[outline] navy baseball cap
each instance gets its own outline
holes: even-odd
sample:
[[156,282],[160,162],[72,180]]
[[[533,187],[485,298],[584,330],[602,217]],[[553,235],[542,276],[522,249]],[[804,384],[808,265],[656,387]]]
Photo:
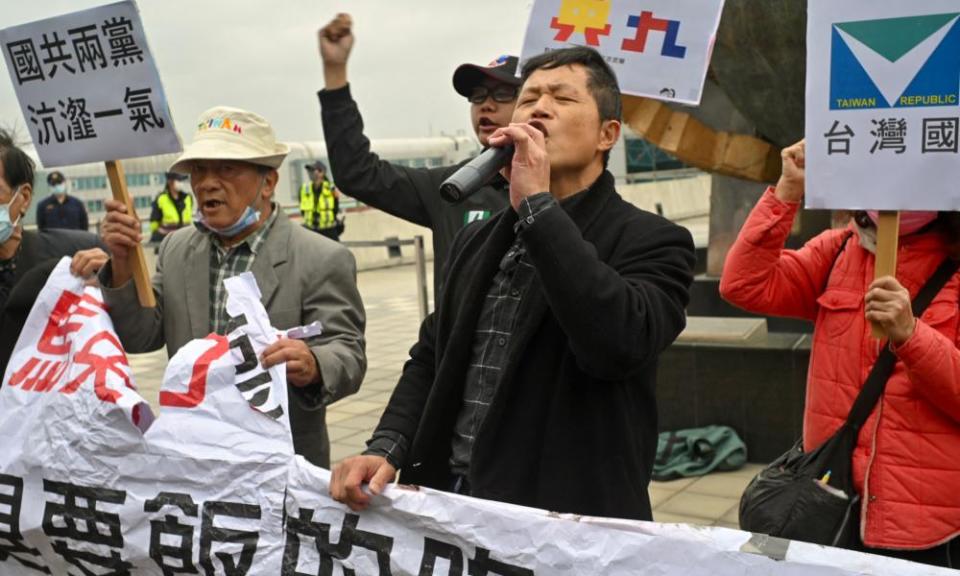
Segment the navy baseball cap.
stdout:
[[490,78],[503,83],[520,87],[521,81],[516,75],[519,60],[516,56],[502,55],[486,66],[482,66],[471,64],[463,64],[456,69],[453,76],[453,84],[456,92],[465,97],[469,98],[474,88],[482,83],[485,78]]

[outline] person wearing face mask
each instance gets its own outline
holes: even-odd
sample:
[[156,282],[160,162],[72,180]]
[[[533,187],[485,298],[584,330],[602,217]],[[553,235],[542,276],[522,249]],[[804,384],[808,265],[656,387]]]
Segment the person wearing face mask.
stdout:
[[767,190],[752,211],[727,257],[720,284],[721,295],[732,304],[758,314],[800,318],[814,321],[813,342],[809,366],[803,432],[804,452],[809,452],[824,443],[843,425],[866,378],[881,351],[882,341],[871,336],[871,322],[880,326],[898,362],[871,417],[861,429],[853,455],[853,484],[861,498],[859,550],[937,565],[960,567],[960,451],[960,313],[960,273],[952,276],[919,318],[915,316],[910,303],[938,267],[948,258],[960,258],[960,228],[956,213],[901,211],[896,275],[874,279],[877,212],[858,212],[846,228],[825,231],[798,250],[783,249],[804,194],[805,172],[804,142],[783,150],[783,173],[777,185]]
[[184,175],[168,171],[165,175],[165,188],[155,198],[153,202],[150,216],[151,242],[158,243],[168,234],[191,223],[194,204],[192,196],[182,190],[182,182],[188,178]]
[[[508,182],[499,175],[459,204],[451,204],[441,199],[439,185],[471,158],[455,166],[423,168],[404,167],[384,161],[371,151],[357,104],[353,99],[347,73],[347,66],[354,41],[351,16],[340,13],[318,32],[319,49],[323,65],[325,86],[318,94],[321,107],[323,128],[329,163],[338,187],[344,194],[405,220],[431,229],[434,261],[434,295],[436,301],[443,266],[455,236],[467,223],[488,218],[509,206]],[[504,55],[484,66],[464,64],[456,69],[452,78],[455,91],[470,102],[471,124],[482,147],[489,147],[488,139],[496,130],[509,124],[515,107],[520,83],[516,75],[518,58]],[[398,90],[391,98],[397,99],[404,91]]]
[[63,256],[79,255],[72,269],[74,273],[86,277],[96,272],[108,259],[95,235],[84,231],[54,229],[43,231],[23,230],[22,219],[27,212],[32,198],[35,166],[29,156],[16,146],[8,134],[0,130],[0,375],[4,372],[21,330],[38,295],[52,270]]
[[86,209],[82,201],[68,194],[68,185],[66,179],[60,171],[53,171],[46,178],[52,194],[38,204],[36,216],[38,228],[42,230],[55,229],[70,229],[88,231],[88,217]]
[[189,174],[197,206],[192,225],[167,234],[160,246],[152,282],[157,308],[141,307],[132,279],[130,252],[142,241],[139,220],[121,203],[110,200],[101,233],[113,256],[100,274],[104,297],[118,335],[127,352],[149,352],[164,346],[171,357],[187,342],[213,333],[226,335],[241,321],[227,315],[224,279],[249,271],[254,275],[273,327],[284,330],[320,321],[323,333],[303,340],[282,338],[265,350],[260,362],[265,368],[284,363],[290,392],[290,417],[295,451],[316,465],[329,467],[330,454],[325,422],[325,405],[357,391],[366,370],[363,305],[357,288],[355,259],[346,247],[292,223],[274,200],[279,168],[290,148],[276,140],[272,127],[261,116],[238,108],[214,107],[201,114],[194,139],[170,170]]

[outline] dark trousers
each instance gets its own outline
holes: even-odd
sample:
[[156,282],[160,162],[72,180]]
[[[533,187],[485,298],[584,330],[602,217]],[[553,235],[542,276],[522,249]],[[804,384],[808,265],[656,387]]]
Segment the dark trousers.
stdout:
[[471,492],[469,480],[465,476],[454,474],[451,478],[449,485],[449,491],[458,494],[470,496]]

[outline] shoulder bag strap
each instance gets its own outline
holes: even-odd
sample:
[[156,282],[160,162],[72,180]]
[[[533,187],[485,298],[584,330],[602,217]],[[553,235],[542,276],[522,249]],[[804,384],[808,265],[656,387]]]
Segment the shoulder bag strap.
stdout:
[[847,230],[844,235],[839,249],[834,256],[832,260],[826,277],[820,291],[821,294],[826,291],[833,270],[842,254],[845,250],[848,243],[854,232],[850,230]]
[[[853,405],[847,419],[847,424],[857,431],[863,426],[879,399],[882,395],[887,381],[891,375],[897,360],[896,356],[885,341],[883,345],[883,349],[875,363]],[[948,257],[941,264],[919,292],[912,302],[912,308],[914,316],[919,318],[935,296],[960,268],[960,261]]]

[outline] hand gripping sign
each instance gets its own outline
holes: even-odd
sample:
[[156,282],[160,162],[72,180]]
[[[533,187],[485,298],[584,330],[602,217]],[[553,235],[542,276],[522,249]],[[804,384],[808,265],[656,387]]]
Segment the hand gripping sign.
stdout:
[[[896,274],[900,210],[960,210],[960,194],[955,184],[960,176],[960,81],[960,8],[954,0],[919,0],[900,2],[810,0],[808,4],[806,122],[807,209],[880,210],[876,257],[876,277]],[[885,335],[876,327],[873,334],[879,338]]]
[[129,366],[96,290],[69,275],[69,261],[62,261],[43,290],[18,343],[0,392],[0,569],[2,576],[71,575],[223,575],[227,576],[408,575],[508,576],[658,573],[666,576],[801,575],[935,575],[949,572],[890,559],[763,537],[735,530],[572,516],[423,489],[389,486],[364,513],[354,514],[328,496],[330,473],[292,455],[284,366],[264,370],[257,360],[264,347],[280,334],[271,327],[251,274],[228,279],[228,313],[247,322],[226,336],[213,335],[187,343],[170,361],[160,393],[160,413],[156,420],[133,386]]

